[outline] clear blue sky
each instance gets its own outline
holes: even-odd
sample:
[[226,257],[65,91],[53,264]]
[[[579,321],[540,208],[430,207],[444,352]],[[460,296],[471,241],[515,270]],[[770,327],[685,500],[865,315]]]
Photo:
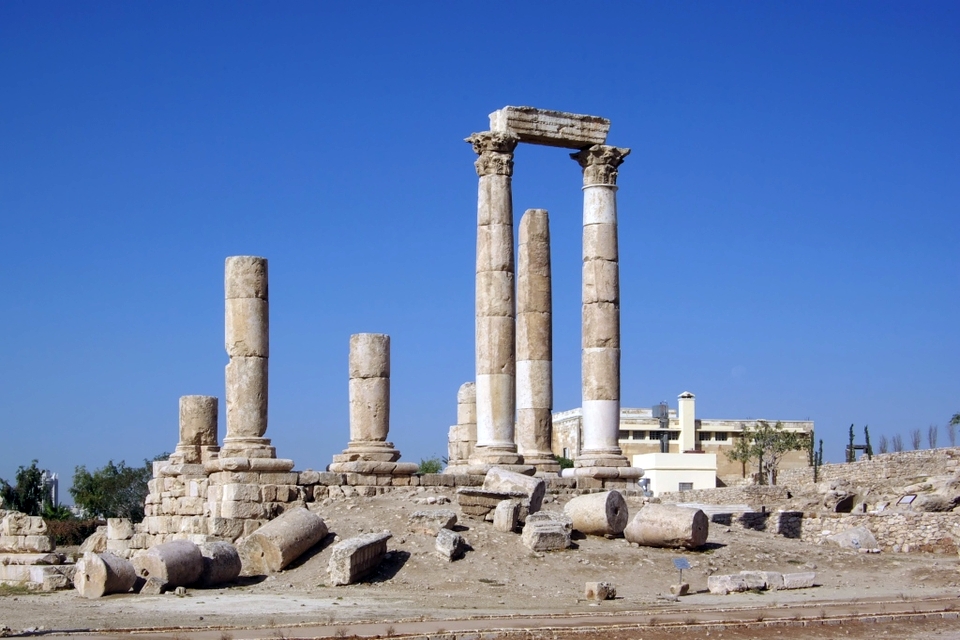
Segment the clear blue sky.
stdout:
[[[351,332],[383,332],[392,335],[392,439],[409,462],[444,453],[460,383],[472,379],[476,192],[475,157],[463,137],[487,128],[487,113],[510,103],[610,117],[609,143],[633,148],[619,177],[624,406],[648,406],[692,390],[702,418],[814,419],[829,460],[840,460],[848,426],[870,424],[873,440],[938,423],[943,445],[947,419],[960,409],[960,116],[960,7],[954,2],[497,3],[491,2],[348,3],[20,2],[0,3],[0,336],[0,478],[32,459],[68,478],[77,464],[98,468],[111,459],[135,463],[176,446],[178,396],[203,393],[220,397],[223,436],[223,261],[229,255],[256,254],[270,258],[272,339],[268,437],[301,468],[323,468],[347,443],[347,349]],[[538,206],[550,210],[554,243],[555,410],[579,407],[581,170],[562,150],[524,146],[516,153],[514,212]]]

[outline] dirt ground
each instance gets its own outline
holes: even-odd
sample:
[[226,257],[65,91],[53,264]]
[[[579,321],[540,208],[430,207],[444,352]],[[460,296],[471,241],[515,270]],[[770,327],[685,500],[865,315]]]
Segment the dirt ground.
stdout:
[[[453,489],[419,488],[378,497],[330,502],[319,511],[332,532],[324,542],[283,572],[263,578],[245,579],[228,587],[157,596],[119,595],[87,601],[73,591],[0,596],[0,625],[17,635],[27,628],[51,637],[80,633],[116,638],[118,633],[135,633],[169,639],[191,636],[201,640],[264,638],[378,636],[457,633],[462,638],[484,628],[504,637],[599,637],[599,628],[605,640],[702,637],[742,638],[773,635],[787,638],[856,637],[960,637],[960,620],[923,617],[924,612],[960,611],[960,560],[956,554],[866,554],[712,524],[707,546],[699,551],[679,551],[632,546],[623,539],[575,538],[575,548],[562,552],[532,553],[521,544],[519,534],[496,532],[490,523],[461,516],[458,528],[471,547],[463,559],[450,563],[433,553],[434,537],[410,532],[408,518],[413,511],[456,507]],[[388,559],[363,583],[340,587],[326,585],[331,544],[336,540],[383,529],[393,532]],[[788,572],[816,571],[818,586],[812,589],[717,596],[706,592],[707,577],[746,569]],[[616,585],[617,598],[599,604],[583,600],[584,583],[605,580]],[[686,557],[692,568],[682,574],[692,593],[678,600],[669,595],[669,587],[680,579],[672,559]],[[914,620],[858,621],[855,617],[915,613]],[[768,627],[774,620],[809,620],[811,626]],[[563,499],[548,496],[544,510],[562,510]],[[628,499],[632,515],[641,503]]]

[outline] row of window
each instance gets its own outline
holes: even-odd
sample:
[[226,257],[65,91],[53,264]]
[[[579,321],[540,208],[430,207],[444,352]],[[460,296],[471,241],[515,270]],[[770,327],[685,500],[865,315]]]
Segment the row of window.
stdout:
[[[657,441],[661,440],[662,434],[666,434],[668,440],[672,441],[679,440],[680,432],[676,430],[665,431],[659,430],[646,431],[626,430],[620,430],[619,435],[619,440],[636,440]],[[728,440],[729,432],[715,432],[703,431],[696,434],[697,439],[702,442],[709,441],[713,441],[724,442]]]

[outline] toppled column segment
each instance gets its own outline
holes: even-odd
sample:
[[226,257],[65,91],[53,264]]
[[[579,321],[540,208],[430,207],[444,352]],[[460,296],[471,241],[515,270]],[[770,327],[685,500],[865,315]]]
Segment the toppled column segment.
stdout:
[[200,578],[204,566],[203,557],[198,546],[187,540],[176,540],[154,546],[133,558],[133,565],[138,576],[148,580],[152,579],[159,582],[161,589],[168,590],[173,587],[194,585]]
[[88,551],[77,563],[73,581],[75,588],[82,597],[93,599],[113,593],[125,593],[130,591],[136,582],[137,576],[134,566],[130,561],[118,557],[110,553],[97,554]]
[[600,493],[580,495],[571,499],[564,507],[564,511],[572,520],[574,529],[588,535],[609,536],[618,536],[623,532],[628,522],[628,510],[625,499],[619,491],[609,491]]
[[357,581],[372,572],[384,560],[387,549],[387,541],[393,536],[388,530],[380,533],[365,534],[339,542],[333,547],[328,567],[331,583],[335,586],[347,585]]
[[261,575],[280,571],[326,537],[328,529],[323,519],[304,507],[297,507],[287,511],[243,539],[237,547],[243,567],[241,573],[246,576]]
[[702,546],[707,541],[709,520],[702,510],[680,506],[649,503],[642,507],[624,531],[625,538],[630,542],[645,546],[676,548],[682,547],[692,549]]
[[235,546],[227,542],[216,541],[200,544],[199,549],[203,559],[203,567],[196,585],[202,587],[210,587],[231,582],[239,576],[242,566],[239,554]]

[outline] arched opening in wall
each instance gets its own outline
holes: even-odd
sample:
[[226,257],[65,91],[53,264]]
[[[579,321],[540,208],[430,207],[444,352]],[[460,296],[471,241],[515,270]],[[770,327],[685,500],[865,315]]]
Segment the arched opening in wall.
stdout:
[[844,498],[838,502],[835,508],[835,513],[851,513],[856,499],[856,495],[851,495]]

